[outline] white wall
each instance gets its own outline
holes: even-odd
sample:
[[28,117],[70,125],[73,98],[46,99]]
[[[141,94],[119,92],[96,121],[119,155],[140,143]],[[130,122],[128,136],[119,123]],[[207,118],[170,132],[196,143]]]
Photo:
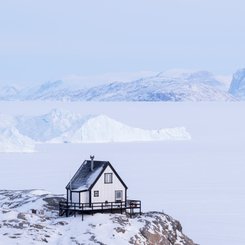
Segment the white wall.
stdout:
[[81,192],[80,195],[80,202],[83,203],[89,203],[89,191],[85,191],[87,192]]
[[79,200],[79,192],[72,192],[72,202],[77,202],[78,204]]
[[[77,202],[78,204],[79,200],[79,193],[80,195],[80,202],[83,203],[89,203],[89,191],[85,191],[87,192],[72,192],[72,202]],[[70,190],[68,190],[68,199],[69,203],[71,201],[70,196]]]
[[68,192],[67,192],[68,194],[67,199],[69,203],[71,201],[70,196],[70,190],[68,188]]
[[[91,191],[92,198],[92,202],[104,202],[106,201],[111,202],[115,202],[115,192],[116,190],[120,190],[123,192],[122,195],[122,201],[125,201],[125,188],[109,166],[108,166],[103,173],[97,182],[94,186]],[[104,173],[112,173],[113,175],[113,183],[107,184],[104,183]],[[99,197],[94,197],[94,191],[98,191],[97,190],[99,191]]]

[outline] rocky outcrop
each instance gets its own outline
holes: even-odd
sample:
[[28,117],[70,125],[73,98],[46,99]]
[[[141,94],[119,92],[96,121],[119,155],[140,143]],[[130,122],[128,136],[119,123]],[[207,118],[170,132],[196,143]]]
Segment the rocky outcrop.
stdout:
[[112,245],[117,244],[156,245],[195,245],[195,243],[183,233],[181,223],[168,215],[160,212],[148,212],[141,215],[137,215],[131,218],[126,214],[98,214],[91,216],[85,216],[83,222],[79,216],[66,218],[58,216],[58,202],[64,198],[59,195],[52,195],[41,190],[9,191],[0,191],[0,230],[1,242],[4,244],[38,244],[42,243],[57,244],[101,244]]
[[[175,220],[169,216],[163,213],[155,212],[147,212],[142,218],[143,222],[145,222],[145,223],[144,227],[140,229],[141,234],[146,238],[146,244],[154,244],[169,245],[176,244],[174,245],[181,244],[190,245],[194,245],[194,242],[185,235],[182,232],[182,227],[179,221]],[[142,244],[142,243],[136,241],[135,245],[136,244]],[[147,220],[150,218],[151,222]]]
[[115,228],[118,233],[126,233],[128,227],[131,223],[135,223],[141,226],[136,234],[129,239],[129,243],[132,244],[139,245],[143,244],[148,245],[154,244],[163,245],[195,245],[195,243],[182,232],[182,227],[179,221],[175,220],[168,215],[160,212],[148,212],[133,218],[132,220],[127,218],[124,216],[118,216],[112,219],[115,224],[116,222],[119,226]]

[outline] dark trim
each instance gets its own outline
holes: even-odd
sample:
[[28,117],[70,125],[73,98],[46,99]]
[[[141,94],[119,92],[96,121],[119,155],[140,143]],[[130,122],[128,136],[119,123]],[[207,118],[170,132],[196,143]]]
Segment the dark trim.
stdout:
[[125,189],[125,202],[127,202],[127,189]]
[[89,188],[90,191],[104,172],[108,165],[109,167],[110,165],[110,167],[119,180],[125,188],[125,189],[129,189],[128,188],[121,178],[120,177],[116,171],[112,166],[108,160],[104,166],[101,172],[90,187]]
[[100,173],[97,177],[93,183],[94,184],[90,184],[92,185],[87,189],[91,190],[92,190],[92,189],[98,180],[104,172],[106,168],[107,167],[109,162],[106,162],[102,169]]
[[66,189],[66,193],[67,199],[66,197],[67,201],[69,201],[68,196],[68,189]]
[[72,190],[72,192],[85,192],[89,190],[87,189],[85,190],[79,190],[81,191],[77,190]]
[[[116,176],[125,188],[125,189],[129,189],[128,188],[119,175],[110,163],[109,161],[101,161],[99,162],[103,162],[105,163],[101,171],[95,180],[90,186],[87,190],[79,191],[74,190],[73,192],[82,192],[91,191],[91,190],[97,182],[98,180],[104,172],[107,167],[109,166],[112,170],[112,171]],[[88,160],[85,160],[76,172],[72,178],[68,183],[66,187],[66,189],[70,189],[70,184],[74,179],[76,176],[80,171],[80,170],[83,166]]]
[[88,191],[89,190],[77,191],[72,191],[67,189],[67,201],[68,199],[68,190],[70,193],[70,199],[72,203],[72,193],[78,193],[79,195],[79,203],[81,203],[81,200],[80,193]]
[[91,190],[89,190],[89,205],[91,206],[92,201]]
[[79,172],[80,170],[87,161],[86,159],[81,165],[72,178],[68,183],[66,186],[66,189],[67,187],[69,190],[70,185],[69,187],[70,183],[71,181],[72,183],[72,181]]
[[121,178],[120,177],[116,171],[110,163],[111,162],[107,162],[110,164],[108,164],[111,168],[117,177],[126,189],[128,189],[128,188]]

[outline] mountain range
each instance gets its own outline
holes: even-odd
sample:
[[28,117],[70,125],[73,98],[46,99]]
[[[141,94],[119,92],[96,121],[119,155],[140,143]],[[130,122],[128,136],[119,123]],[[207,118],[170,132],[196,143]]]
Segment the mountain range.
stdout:
[[189,72],[187,71],[163,72],[152,76],[144,77],[128,82],[110,82],[103,84],[85,88],[80,85],[80,86],[69,85],[69,81],[51,81],[29,87],[19,88],[10,85],[4,86],[0,89],[0,100],[5,101],[24,101],[37,100],[60,101],[230,101],[245,100],[245,69],[241,69],[234,74],[229,89],[221,80],[221,79],[206,71]]
[[189,140],[191,137],[184,127],[173,128],[151,129],[153,130],[131,127],[115,120],[105,115],[82,115],[56,109],[54,109],[47,114],[34,116],[11,116],[0,114],[0,152],[31,152],[35,150],[35,144],[40,143],[99,143],[122,142],[136,142],[171,140]]
[[241,100],[245,100],[245,68],[237,71],[233,76],[233,78],[229,89],[229,93],[231,94],[235,97]]

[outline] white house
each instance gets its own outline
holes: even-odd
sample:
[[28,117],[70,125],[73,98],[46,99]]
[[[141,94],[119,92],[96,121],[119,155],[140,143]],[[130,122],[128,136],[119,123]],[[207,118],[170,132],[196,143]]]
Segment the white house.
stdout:
[[66,187],[67,193],[67,201],[69,202],[83,204],[81,203],[86,203],[90,205],[97,202],[122,202],[127,201],[127,187],[116,171],[111,164],[107,161],[95,161],[92,156],[90,160],[85,160],[67,185]]

